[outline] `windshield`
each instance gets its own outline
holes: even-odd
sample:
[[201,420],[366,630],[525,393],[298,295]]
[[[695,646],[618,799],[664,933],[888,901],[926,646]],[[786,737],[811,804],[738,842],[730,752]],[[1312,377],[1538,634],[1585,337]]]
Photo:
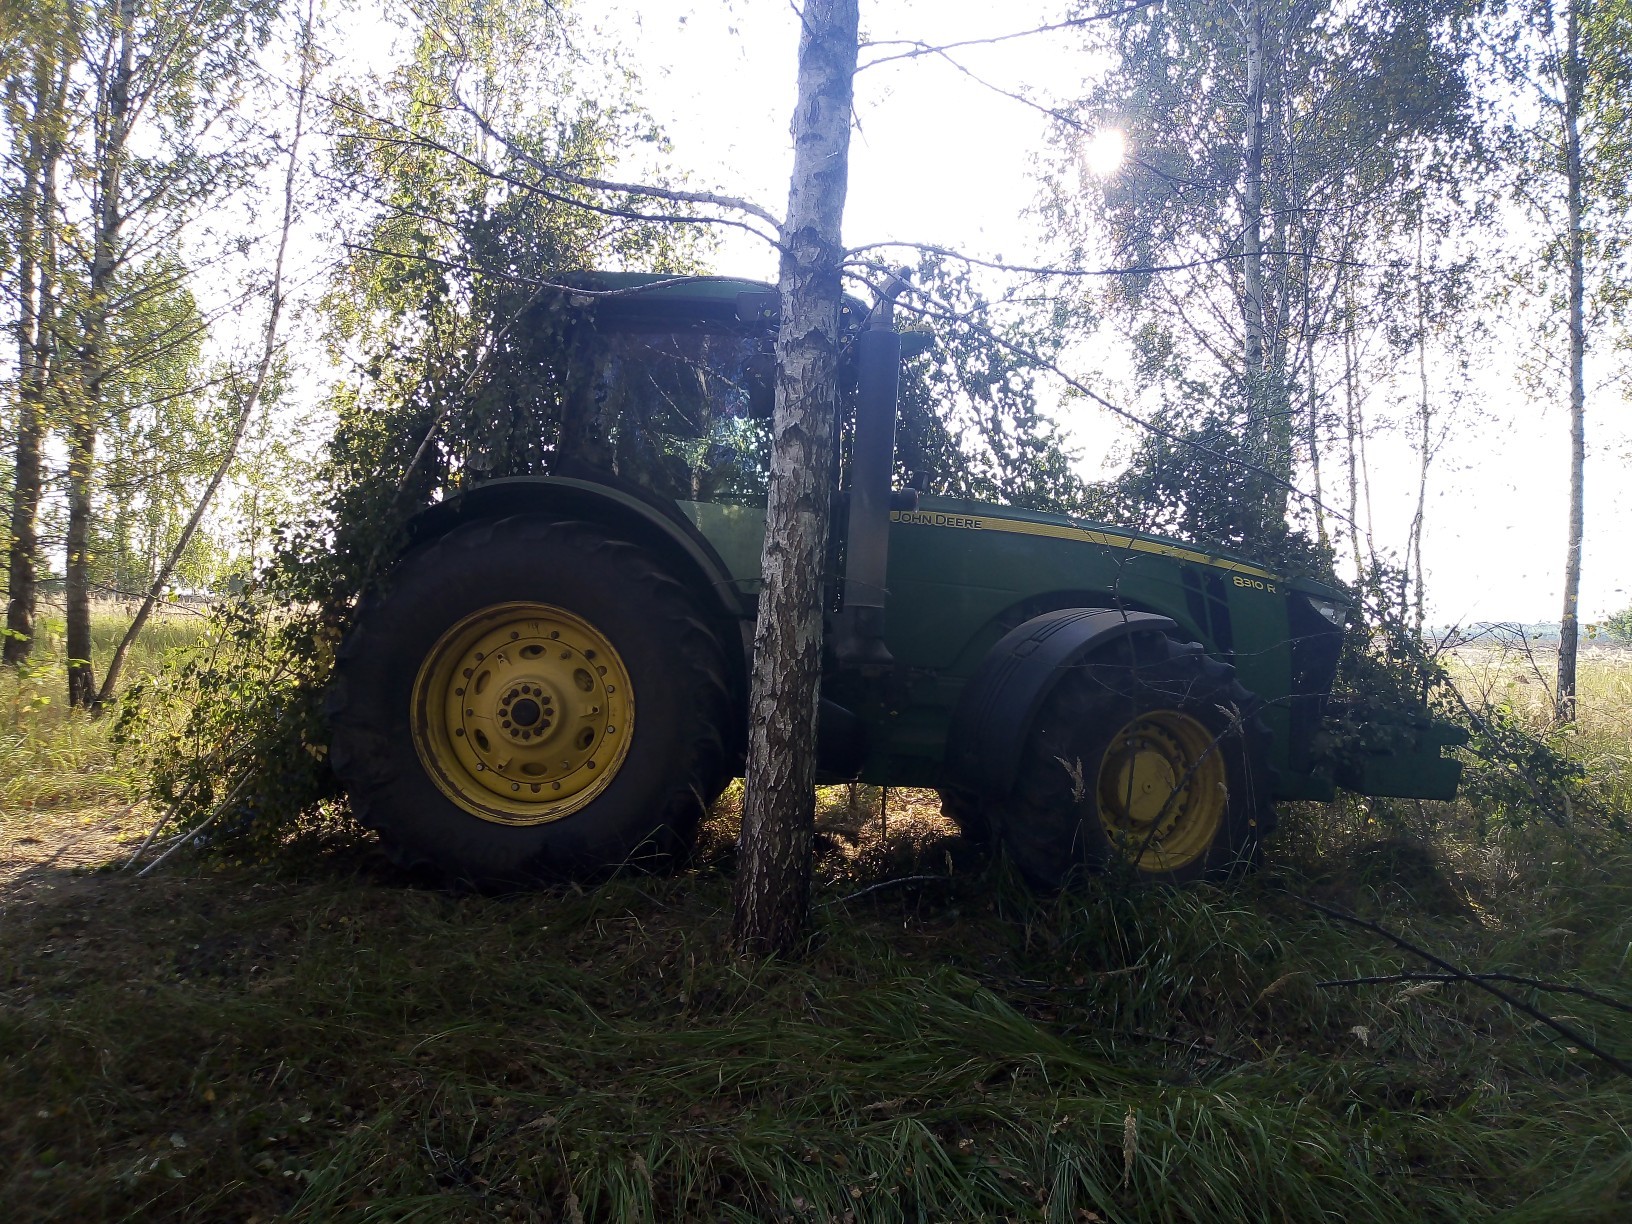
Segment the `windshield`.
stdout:
[[575,350],[580,360],[563,410],[560,455],[609,472],[662,497],[694,501],[765,502],[769,468],[770,423],[754,414],[768,402],[769,339],[731,331],[622,329],[598,334]]

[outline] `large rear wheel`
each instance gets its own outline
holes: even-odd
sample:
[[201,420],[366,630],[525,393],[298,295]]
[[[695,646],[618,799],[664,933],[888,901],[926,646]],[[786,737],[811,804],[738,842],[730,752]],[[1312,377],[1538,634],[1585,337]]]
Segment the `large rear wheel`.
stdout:
[[686,592],[650,554],[586,524],[521,516],[464,526],[405,556],[390,577],[387,593],[366,605],[342,647],[329,702],[333,761],[358,817],[403,865],[479,888],[515,887],[553,878],[585,878],[628,864],[656,865],[687,853],[701,815],[726,781],[722,732],[730,711],[720,647]]
[[1274,821],[1266,756],[1269,733],[1257,716],[1258,700],[1236,681],[1233,669],[1208,657],[1197,643],[1180,644],[1156,633],[1126,637],[1067,671],[1047,698],[1025,746],[1014,793],[992,805],[992,815],[1008,854],[1032,886],[1051,891],[1065,885],[1075,872],[1099,872],[1120,864],[1144,882],[1175,883],[1221,876],[1252,861]]

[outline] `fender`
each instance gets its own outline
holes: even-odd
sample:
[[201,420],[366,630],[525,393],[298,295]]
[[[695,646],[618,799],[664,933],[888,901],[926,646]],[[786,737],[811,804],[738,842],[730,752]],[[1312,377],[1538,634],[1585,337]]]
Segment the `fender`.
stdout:
[[947,739],[944,760],[949,782],[992,798],[1010,793],[1016,781],[1021,753],[1038,711],[1058,680],[1062,669],[1109,643],[1139,633],[1167,633],[1178,628],[1169,617],[1135,611],[1073,608],[1038,615],[1012,630],[991,648],[960,695]]
[[749,615],[724,563],[710,543],[677,508],[658,503],[633,486],[599,475],[593,480],[562,476],[525,476],[496,479],[479,484],[419,513],[408,527],[413,543],[436,537],[465,521],[537,511],[598,522],[621,531],[629,540],[675,560],[679,567],[674,576],[709,601],[709,610],[737,620]]

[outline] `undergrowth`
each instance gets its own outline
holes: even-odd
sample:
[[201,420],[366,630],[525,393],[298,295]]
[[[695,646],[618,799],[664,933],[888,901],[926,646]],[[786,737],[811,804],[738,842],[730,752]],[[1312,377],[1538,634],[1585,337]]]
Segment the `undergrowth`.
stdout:
[[[893,791],[885,837],[866,793],[858,823],[839,790],[824,815],[815,942],[799,964],[748,962],[729,953],[731,813],[718,815],[698,866],[679,875],[505,898],[457,897],[407,886],[358,843],[255,870],[215,864],[151,878],[75,876],[6,918],[0,968],[0,1194],[25,1219],[171,1218],[649,1220],[1308,1220],[1622,1219],[1632,1203],[1632,1084],[1467,984],[1320,985],[1418,968],[1376,936],[1331,923],[1292,899],[1298,893],[1369,915],[1466,965],[1624,989],[1632,937],[1632,856],[1599,848],[1594,862],[1550,827],[1507,833],[1459,861],[1398,828],[1382,835],[1364,810],[1290,810],[1288,834],[1261,874],[1231,887],[1129,892],[1106,883],[1042,901],[924,815],[926,797]],[[1613,1050],[1632,1055],[1629,1016],[1585,1000],[1538,997]]]
[[[1612,823],[1490,822],[1468,804],[1367,803],[1287,807],[1262,871],[1227,887],[1137,891],[1106,881],[1041,900],[933,817],[930,795],[837,788],[823,794],[813,945],[797,964],[744,961],[729,951],[733,795],[709,824],[697,864],[682,873],[504,898],[453,896],[410,886],[356,837],[307,845],[263,866],[192,857],[149,877],[10,866],[0,924],[0,1195],[21,1219],[564,1220],[1621,1220],[1632,1211],[1632,1082],[1470,984],[1386,979],[1426,968],[1375,934],[1322,918],[1297,897],[1366,916],[1465,967],[1576,984],[1632,1002],[1632,852]],[[8,727],[35,739],[29,769],[5,768],[7,836],[53,837],[94,794],[106,808],[134,792],[99,730],[48,708]],[[1513,988],[1622,1059],[1632,1057],[1632,1016],[1589,999]],[[1573,747],[1602,761],[1625,749],[1630,703],[1583,718]],[[144,830],[130,825],[100,856],[115,863]]]
[[[112,748],[113,720],[68,707],[66,698],[64,621],[48,612],[38,622],[33,653],[20,668],[0,668],[0,820],[44,807],[105,802],[130,803],[141,795],[144,780],[130,762],[119,758]],[[133,647],[126,663],[126,677],[135,682],[160,672],[166,659],[197,646],[205,630],[203,617],[186,613],[154,617]],[[93,662],[99,664],[109,657],[131,619],[110,606],[97,611],[92,618]]]

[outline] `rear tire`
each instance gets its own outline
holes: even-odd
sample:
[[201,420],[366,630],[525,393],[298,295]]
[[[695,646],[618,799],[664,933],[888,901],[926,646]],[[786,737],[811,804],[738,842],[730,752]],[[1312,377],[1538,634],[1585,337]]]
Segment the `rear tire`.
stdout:
[[1030,884],[1043,891],[1058,890],[1078,874],[1123,866],[1142,882],[1172,884],[1223,876],[1252,862],[1274,822],[1267,761],[1268,731],[1257,716],[1259,701],[1236,681],[1233,668],[1209,658],[1197,643],[1180,644],[1160,634],[1131,635],[1068,670],[1045,701],[1025,745],[1015,790],[989,809],[1007,853]]
[[586,524],[527,515],[465,525],[404,556],[390,577],[387,593],[367,603],[342,645],[327,706],[332,732],[332,761],[359,821],[379,833],[384,848],[404,867],[482,890],[521,887],[552,879],[593,877],[626,865],[659,866],[688,854],[700,819],[726,782],[722,732],[731,709],[720,646],[688,595],[651,554]]
[[988,847],[992,840],[992,829],[986,803],[978,793],[962,787],[946,786],[937,791],[942,816],[952,821],[958,826],[961,835],[971,846]]

